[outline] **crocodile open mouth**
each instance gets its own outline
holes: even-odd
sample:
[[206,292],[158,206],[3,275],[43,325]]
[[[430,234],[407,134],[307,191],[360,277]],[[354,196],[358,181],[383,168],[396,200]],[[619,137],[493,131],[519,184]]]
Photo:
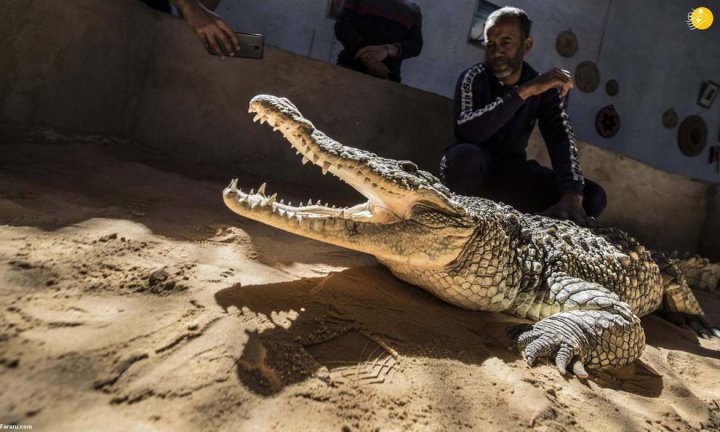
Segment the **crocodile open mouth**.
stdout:
[[[265,183],[256,190],[244,191],[238,188],[237,179],[233,180],[224,192],[225,200],[232,199],[235,206],[240,205],[252,211],[268,211],[275,215],[290,218],[319,220],[331,218],[371,223],[392,223],[408,218],[415,201],[412,195],[398,189],[398,181],[402,179],[389,170],[387,166],[398,167],[398,161],[381,158],[374,154],[363,150],[344,146],[316,129],[297,109],[288,99],[262,95],[254,97],[250,104],[249,112],[255,114],[254,121],[267,124],[283,135],[301,158],[303,164],[311,163],[319,167],[323,174],[330,174],[347,183],[368,199],[366,202],[347,207],[339,207],[325,203],[309,201],[295,205],[280,198],[276,194],[268,195]],[[410,162],[403,162],[405,166],[396,168],[405,173],[409,171],[417,172],[417,168]]]

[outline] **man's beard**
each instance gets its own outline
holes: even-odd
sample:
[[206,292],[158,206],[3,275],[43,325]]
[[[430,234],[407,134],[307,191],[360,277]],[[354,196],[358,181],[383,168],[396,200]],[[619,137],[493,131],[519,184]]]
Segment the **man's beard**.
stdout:
[[518,50],[514,58],[506,60],[498,61],[497,59],[493,60],[487,60],[491,67],[494,76],[498,79],[504,79],[512,75],[520,70],[522,66],[524,55],[523,49],[518,49]]

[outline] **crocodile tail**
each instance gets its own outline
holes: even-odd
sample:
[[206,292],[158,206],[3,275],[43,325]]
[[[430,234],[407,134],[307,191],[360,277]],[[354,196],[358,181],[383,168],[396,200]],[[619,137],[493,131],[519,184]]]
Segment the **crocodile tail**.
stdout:
[[683,256],[674,253],[669,257],[672,262],[683,274],[689,286],[693,289],[697,289],[714,292],[720,292],[720,262],[716,263],[712,263],[707,259],[696,255],[692,256],[687,255]]

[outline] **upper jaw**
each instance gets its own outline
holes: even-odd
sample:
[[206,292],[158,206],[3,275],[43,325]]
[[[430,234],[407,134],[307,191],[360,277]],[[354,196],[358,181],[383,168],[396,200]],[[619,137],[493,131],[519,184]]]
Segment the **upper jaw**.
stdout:
[[[255,113],[254,121],[267,122],[275,131],[279,131],[302,158],[303,165],[310,162],[321,168],[323,175],[330,173],[348,184],[368,199],[367,203],[344,210],[355,218],[378,223],[391,223],[405,219],[409,216],[418,197],[411,191],[398,190],[395,184],[374,170],[367,164],[371,159],[383,160],[374,154],[363,150],[344,146],[318,130],[286,99],[262,95],[254,97],[250,104],[249,113]],[[329,209],[318,209],[324,214],[334,214]]]

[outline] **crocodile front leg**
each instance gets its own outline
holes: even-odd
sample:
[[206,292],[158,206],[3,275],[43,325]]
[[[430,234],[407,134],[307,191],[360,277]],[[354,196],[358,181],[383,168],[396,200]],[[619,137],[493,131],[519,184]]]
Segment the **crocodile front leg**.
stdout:
[[517,345],[523,352],[528,364],[532,366],[538,357],[554,357],[557,366],[561,373],[565,374],[569,366],[578,377],[587,377],[586,369],[597,369],[613,367],[621,367],[630,363],[639,357],[645,345],[645,336],[638,317],[634,314],[628,304],[620,300],[618,296],[601,285],[570,276],[562,272],[552,273],[548,280],[549,291],[543,303],[559,307],[561,311],[539,321],[517,336]]

